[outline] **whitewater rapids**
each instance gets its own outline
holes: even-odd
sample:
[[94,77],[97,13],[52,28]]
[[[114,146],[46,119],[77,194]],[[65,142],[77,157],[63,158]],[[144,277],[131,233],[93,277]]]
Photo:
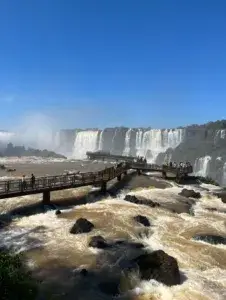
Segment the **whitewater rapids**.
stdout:
[[[82,267],[91,268],[100,250],[88,248],[87,244],[90,236],[99,235],[108,238],[126,238],[131,240],[143,242],[147,247],[153,250],[161,249],[178,260],[179,268],[184,279],[183,283],[177,286],[167,287],[153,280],[149,281],[137,281],[130,293],[133,300],[213,300],[226,300],[226,245],[212,245],[204,242],[192,240],[192,236],[203,233],[225,235],[226,219],[226,204],[212,194],[214,187],[210,185],[202,185],[194,189],[201,192],[202,197],[193,207],[193,215],[186,213],[177,214],[161,208],[150,208],[146,206],[131,203],[124,201],[125,191],[115,198],[109,196],[97,202],[94,197],[88,195],[91,187],[80,188],[66,191],[54,192],[52,198],[61,199],[71,196],[87,195],[87,204],[70,207],[62,211],[61,216],[56,216],[54,211],[48,209],[44,212],[37,212],[26,216],[15,216],[9,227],[0,230],[0,244],[5,245],[17,252],[26,252],[29,265],[33,270],[44,269],[47,273],[51,268],[64,267]],[[178,202],[178,194],[184,186],[173,185],[164,189],[154,188],[144,188],[129,192],[160,203]],[[41,198],[39,194],[23,197],[1,200],[0,213],[5,214],[14,209],[39,202]],[[95,229],[90,234],[72,235],[69,231],[75,220],[81,217],[86,218],[95,224]],[[138,234],[143,226],[134,222],[132,217],[139,214],[147,216],[153,226],[149,230],[149,234],[142,237]],[[89,292],[86,285],[86,294],[83,287],[82,299],[113,299],[108,296],[98,295],[91,287]],[[81,291],[78,286],[76,293],[79,300]],[[218,211],[210,211],[205,208],[216,208]]]

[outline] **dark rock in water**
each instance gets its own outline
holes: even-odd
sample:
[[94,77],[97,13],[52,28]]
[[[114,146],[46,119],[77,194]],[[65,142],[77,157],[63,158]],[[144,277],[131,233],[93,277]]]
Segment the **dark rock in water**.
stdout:
[[206,210],[214,212],[219,210],[216,209],[218,208],[206,208]]
[[61,211],[60,210],[56,210],[55,213],[55,215],[60,215],[61,213]]
[[89,247],[97,248],[101,249],[105,249],[105,248],[109,247],[109,245],[105,239],[102,236],[98,235],[100,236],[95,236],[91,237],[89,244]]
[[150,207],[158,207],[161,205],[158,203],[154,202],[151,200],[139,199],[134,195],[126,195],[124,199],[124,200],[132,203],[146,205]]
[[214,195],[221,199],[222,202],[225,203],[226,203],[226,192],[218,192],[220,193],[215,193]]
[[112,243],[114,244],[111,245],[116,246],[123,246],[123,247],[125,246],[131,248],[137,249],[144,248],[144,244],[136,242],[131,242],[124,240],[118,240]]
[[4,228],[5,227],[12,221],[12,217],[10,215],[6,214],[2,214],[1,216],[0,214],[0,229]]
[[128,245],[131,249],[132,248],[139,249],[144,248],[144,244],[136,242],[129,242]]
[[167,254],[162,250],[158,250],[151,253],[147,253],[140,256],[133,260],[138,265],[140,274],[141,274],[141,278],[145,280],[149,280],[154,279],[168,286],[170,286],[180,284],[181,280],[180,279],[180,275],[178,266],[177,261],[174,257],[170,256]]
[[134,220],[139,223],[145,226],[146,227],[150,227],[151,225],[147,217],[146,216],[138,215],[134,217]]
[[226,237],[224,237],[216,235],[196,235],[192,238],[195,240],[200,241],[198,240],[202,241],[212,244],[221,244],[226,245]]
[[98,286],[102,293],[109,295],[114,296],[114,297],[119,295],[120,294],[119,287],[119,282],[109,281],[110,282],[106,281],[108,282],[101,282]]
[[199,192],[195,192],[194,190],[183,189],[179,194],[179,195],[189,198],[189,197],[199,199],[201,198],[201,194]]
[[70,233],[74,234],[87,233],[91,231],[94,227],[94,226],[91,222],[84,218],[81,218],[77,220],[75,224],[74,224],[70,230]]
[[132,195],[126,195],[124,199],[125,200],[129,202],[136,203],[134,204],[139,204],[140,201],[136,196]]
[[206,210],[213,212],[226,213],[226,209],[225,211],[223,210],[219,210],[216,208],[206,208]]
[[87,276],[88,275],[88,271],[86,269],[82,269],[80,272],[81,275],[83,276]]

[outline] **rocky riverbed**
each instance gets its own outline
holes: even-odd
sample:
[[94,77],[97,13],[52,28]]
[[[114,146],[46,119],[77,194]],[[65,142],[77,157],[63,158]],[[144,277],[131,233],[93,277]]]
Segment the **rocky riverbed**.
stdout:
[[[109,186],[109,194],[103,197],[99,193],[97,188],[88,187],[51,193],[53,207],[43,207],[40,203],[41,195],[35,195],[2,200],[0,208],[1,215],[0,244],[14,251],[25,253],[28,264],[36,277],[42,280],[42,292],[40,299],[48,292],[48,299],[54,296],[58,299],[111,299],[118,294],[121,299],[141,300],[154,299],[180,300],[187,299],[226,299],[226,247],[224,243],[226,224],[226,204],[214,193],[219,193],[219,188],[209,185],[194,186],[189,184],[185,186],[165,181],[153,175],[138,176],[130,174],[119,183],[113,181]],[[87,162],[38,162],[20,162],[16,161],[16,177],[21,173],[33,173],[38,175],[55,174],[74,169],[91,170],[102,168],[103,164]]]

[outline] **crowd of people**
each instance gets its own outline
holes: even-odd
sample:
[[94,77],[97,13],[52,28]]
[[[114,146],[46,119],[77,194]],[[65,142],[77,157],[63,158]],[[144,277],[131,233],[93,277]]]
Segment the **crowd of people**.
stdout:
[[189,167],[191,166],[190,162],[182,162],[178,163],[174,162],[168,162],[170,163],[165,163],[164,165],[174,168],[184,168]]
[[141,156],[137,156],[137,159],[135,159],[135,162],[142,163],[147,163],[147,159],[146,158]]

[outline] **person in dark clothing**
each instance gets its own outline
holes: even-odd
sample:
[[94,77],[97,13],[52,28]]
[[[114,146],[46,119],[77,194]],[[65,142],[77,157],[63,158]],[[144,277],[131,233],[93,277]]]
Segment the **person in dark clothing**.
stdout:
[[35,186],[35,177],[33,173],[31,176],[31,184],[32,190]]
[[6,192],[8,193],[10,189],[10,183],[11,182],[7,181],[6,186]]
[[23,175],[22,180],[22,190],[25,190],[27,188],[27,184],[25,179],[25,175]]

